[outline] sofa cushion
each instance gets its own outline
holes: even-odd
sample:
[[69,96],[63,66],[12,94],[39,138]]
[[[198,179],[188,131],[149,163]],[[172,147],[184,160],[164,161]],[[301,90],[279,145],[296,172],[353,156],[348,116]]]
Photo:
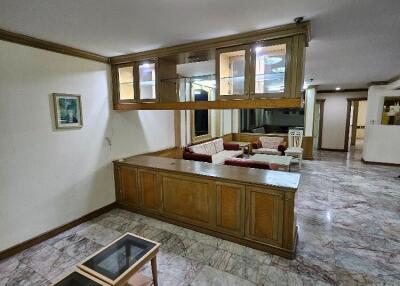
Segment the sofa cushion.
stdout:
[[253,153],[264,154],[275,155],[279,155],[281,154],[279,150],[275,149],[267,148],[260,148],[256,149],[252,149]]
[[199,145],[194,145],[190,147],[189,146],[189,150],[193,152],[193,153],[206,154],[207,154],[207,152],[203,144],[197,144]]
[[222,152],[224,150],[223,139],[221,138],[211,141],[213,142],[216,149],[216,153]]
[[261,141],[261,144],[263,148],[278,149],[278,146],[285,140],[281,137],[276,137],[264,136],[260,136],[259,140]]
[[243,151],[241,150],[222,150],[224,151],[212,155],[212,163],[217,165],[224,164],[225,160],[231,158],[233,158],[239,156],[243,154]]
[[207,142],[203,144],[205,149],[207,153],[205,154],[212,155],[217,153],[216,148],[214,141],[209,141],[211,142]]

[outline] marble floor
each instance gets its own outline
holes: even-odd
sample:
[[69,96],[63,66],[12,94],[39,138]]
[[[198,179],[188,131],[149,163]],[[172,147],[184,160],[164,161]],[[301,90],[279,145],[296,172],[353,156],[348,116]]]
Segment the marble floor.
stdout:
[[[106,244],[128,231],[159,241],[162,245],[158,260],[159,281],[160,285],[296,285],[400,285],[400,178],[400,168],[370,165],[366,165],[360,162],[360,151],[356,150],[348,154],[337,152],[316,152],[314,161],[305,161],[300,172],[303,174],[297,202],[299,237],[296,260],[289,260],[146,217],[119,209],[115,209],[93,220],[78,226],[12,257],[6,260],[0,261],[0,285],[46,285],[61,275],[72,270],[75,264]],[[146,266],[141,270],[150,275],[150,267]]]

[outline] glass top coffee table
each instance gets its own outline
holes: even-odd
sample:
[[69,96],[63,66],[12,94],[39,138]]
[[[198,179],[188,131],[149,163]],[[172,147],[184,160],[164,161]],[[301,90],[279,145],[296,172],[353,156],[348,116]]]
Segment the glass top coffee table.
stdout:
[[290,165],[293,158],[292,156],[282,156],[274,155],[260,154],[256,154],[254,155],[249,157],[250,160],[258,161],[271,164],[274,164],[278,166],[278,170],[290,171]]
[[[105,282],[109,285],[153,285],[158,286],[157,277],[156,255],[159,249],[160,244],[133,234],[127,233],[121,237],[94,254],[78,265],[79,269]],[[153,279],[141,275],[138,271],[147,261],[151,261]]]

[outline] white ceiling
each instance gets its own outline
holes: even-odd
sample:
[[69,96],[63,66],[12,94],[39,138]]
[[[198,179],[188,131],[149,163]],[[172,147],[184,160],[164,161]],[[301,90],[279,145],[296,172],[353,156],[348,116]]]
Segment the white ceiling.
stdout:
[[232,34],[289,23],[297,16],[303,16],[312,23],[312,40],[307,50],[306,69],[306,79],[314,78],[313,84],[321,85],[323,89],[338,86],[344,88],[365,87],[368,82],[386,80],[400,73],[400,0],[232,0],[67,0],[0,0],[0,28],[9,30],[93,52],[106,56],[113,56]]

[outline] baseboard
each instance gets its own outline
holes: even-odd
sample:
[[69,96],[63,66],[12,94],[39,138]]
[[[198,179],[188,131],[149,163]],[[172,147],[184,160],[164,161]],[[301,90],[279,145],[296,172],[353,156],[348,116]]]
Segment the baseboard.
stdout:
[[94,211],[79,218],[44,233],[4,250],[0,252],[0,260],[7,258],[44,241],[58,234],[74,227],[78,225],[94,218],[115,208],[116,206],[116,202],[112,203]]
[[326,151],[341,152],[347,152],[347,150],[343,149],[338,149],[324,148],[320,148],[317,150]]
[[362,158],[361,157],[361,161],[366,164],[376,165],[389,166],[400,167],[400,164],[392,163],[376,162],[371,161],[367,161]]

